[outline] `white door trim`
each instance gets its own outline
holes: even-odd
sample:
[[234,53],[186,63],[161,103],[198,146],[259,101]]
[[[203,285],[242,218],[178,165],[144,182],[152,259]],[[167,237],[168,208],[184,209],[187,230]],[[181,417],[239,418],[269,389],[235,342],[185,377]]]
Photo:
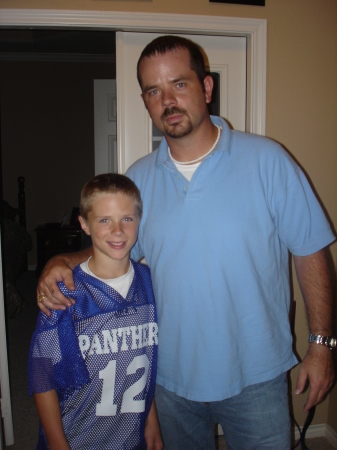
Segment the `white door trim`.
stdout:
[[[0,27],[45,27],[98,29],[146,32],[150,31],[195,34],[246,36],[248,44],[247,51],[248,56],[247,67],[247,131],[263,135],[265,134],[266,118],[266,77],[267,55],[267,19],[261,19],[196,15],[149,13],[91,11],[20,9],[0,9]],[[118,102],[120,106],[122,102]]]

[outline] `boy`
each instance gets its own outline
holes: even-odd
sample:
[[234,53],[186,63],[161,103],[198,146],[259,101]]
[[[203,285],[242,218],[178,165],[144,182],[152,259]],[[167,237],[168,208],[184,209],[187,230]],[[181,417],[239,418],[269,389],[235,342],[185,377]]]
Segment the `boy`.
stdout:
[[79,221],[84,232],[92,238],[93,256],[74,269],[75,291],[69,291],[60,281],[59,286],[64,294],[76,300],[75,304],[65,311],[53,311],[50,317],[40,313],[31,344],[29,363],[29,394],[33,394],[41,423],[38,449],[48,448],[53,449],[162,449],[162,444],[154,401],[154,394],[157,358],[158,332],[156,313],[149,270],[146,266],[136,263],[129,258],[130,252],[137,239],[138,229],[142,214],[142,203],[138,189],[128,177],[116,174],[97,175],[87,182],[81,192]]

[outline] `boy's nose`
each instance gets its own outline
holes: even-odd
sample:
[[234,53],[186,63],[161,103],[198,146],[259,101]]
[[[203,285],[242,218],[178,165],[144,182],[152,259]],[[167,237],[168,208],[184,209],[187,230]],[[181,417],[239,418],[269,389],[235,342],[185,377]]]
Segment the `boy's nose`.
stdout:
[[112,223],[111,229],[111,233],[114,234],[119,234],[123,233],[123,229],[121,224],[117,223],[113,224]]

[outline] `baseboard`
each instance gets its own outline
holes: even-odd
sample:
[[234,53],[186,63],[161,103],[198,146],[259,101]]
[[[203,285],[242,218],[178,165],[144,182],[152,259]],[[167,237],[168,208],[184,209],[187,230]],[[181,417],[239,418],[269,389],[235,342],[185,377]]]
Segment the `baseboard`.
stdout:
[[326,438],[329,442],[334,448],[337,448],[337,432],[328,425],[326,425],[326,431],[325,436]]
[[[337,434],[328,424],[324,423],[322,424],[310,425],[306,432],[306,433],[305,437],[309,439],[310,438],[321,437],[325,437],[334,448],[337,448]],[[297,428],[295,426],[294,431],[295,440],[299,440],[300,434]]]

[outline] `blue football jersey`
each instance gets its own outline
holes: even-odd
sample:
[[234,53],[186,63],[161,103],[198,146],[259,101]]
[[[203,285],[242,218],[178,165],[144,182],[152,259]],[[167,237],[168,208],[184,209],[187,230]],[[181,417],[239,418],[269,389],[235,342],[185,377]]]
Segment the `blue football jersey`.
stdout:
[[[65,311],[53,311],[50,318],[40,313],[35,331],[32,338],[29,362],[29,394],[56,389],[59,397],[63,426],[68,441],[72,449],[112,449],[116,450],[129,449],[145,449],[144,426],[154,395],[157,360],[158,327],[149,269],[132,261],[134,268],[134,277],[126,299],[108,285],[82,271],[78,265],[74,271],[75,291],[68,291],[61,282],[60,287],[65,296],[76,299],[75,305]],[[43,429],[40,427],[39,449],[49,448]]]

